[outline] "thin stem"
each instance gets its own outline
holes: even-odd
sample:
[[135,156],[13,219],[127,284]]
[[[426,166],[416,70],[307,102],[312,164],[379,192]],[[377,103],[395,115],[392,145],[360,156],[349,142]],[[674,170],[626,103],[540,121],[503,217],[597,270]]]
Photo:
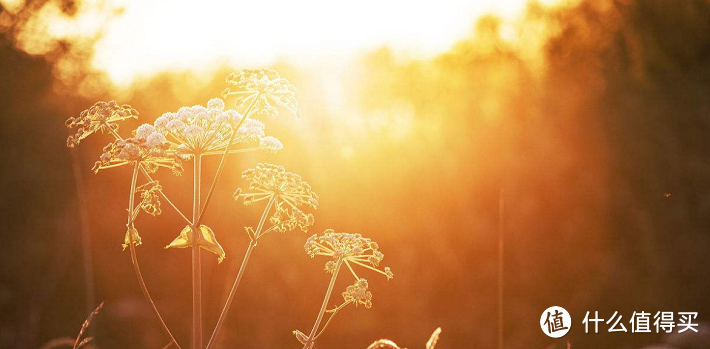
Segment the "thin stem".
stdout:
[[315,337],[314,340],[321,336],[322,335],[336,314],[347,305],[353,301],[348,301],[335,308],[331,313],[331,314],[321,330],[320,331]]
[[256,230],[254,234],[255,239],[259,238],[263,229],[264,224],[266,220],[268,213],[276,200],[277,197],[274,194],[270,199],[266,206],[266,207],[261,217]]
[[[252,148],[247,148],[230,150],[229,153],[230,154],[245,153],[253,151],[256,151],[264,149],[264,147],[250,147]],[[209,151],[202,154],[206,156],[215,155],[222,155],[225,153],[222,151]]]
[[193,184],[193,235],[192,258],[192,304],[193,308],[192,341],[192,349],[202,349],[202,311],[201,258],[199,242],[200,236],[198,232],[199,227],[196,223],[200,215],[201,163],[201,157],[198,153],[194,155]]
[[333,290],[338,273],[342,264],[342,260],[338,259],[336,263],[336,267],[331,278],[324,300],[311,332],[308,337],[303,349],[311,349],[314,344],[315,336],[322,320],[324,314],[326,310],[328,302]]
[[236,278],[230,291],[224,306],[220,313],[217,323],[206,348],[207,349],[211,349],[216,343],[216,341],[226,319],[228,312],[241,280],[245,269],[253,250],[256,246],[259,235],[262,229],[267,216],[275,200],[275,196],[272,196],[261,216],[258,226],[253,238],[250,238],[250,242]]
[[[177,342],[163,319],[154,302],[149,292],[142,275],[139,265],[137,254],[135,248],[135,244],[133,240],[133,236],[129,231],[129,246],[133,268],[145,299],[151,306],[155,315],[158,319],[164,332],[168,336],[178,349],[182,349]],[[134,217],[133,209],[138,170],[139,166],[138,162],[134,168],[132,179],[129,202],[129,210],[128,214],[127,227],[132,227]]]
[[227,314],[237,290],[243,275],[245,269],[247,264],[256,244],[255,240],[250,240],[249,244],[239,270],[237,276],[229,293],[228,297],[224,306],[219,316],[217,323],[208,343],[206,349],[211,349],[216,343],[217,338],[219,334],[226,319]]
[[239,129],[250,115],[251,111],[255,105],[258,98],[255,98],[250,105],[246,111],[244,115],[232,132],[229,140],[226,145],[219,164],[215,174],[214,178],[210,187],[207,194],[204,205],[198,217],[193,223],[198,226],[202,219],[207,207],[210,202],[213,193],[217,183],[225,166],[227,157],[229,153],[232,143]]
[[[187,224],[191,224],[191,222],[182,212],[167,196],[162,190],[158,190],[158,192],[163,198],[181,217]],[[140,163],[141,173],[145,176],[147,180],[152,182],[153,180],[149,173],[145,169]],[[107,127],[115,138],[118,140],[124,140],[116,131],[109,127]]]
[[[157,191],[163,198],[181,217],[185,222],[189,224],[191,222],[185,215],[167,196],[163,191],[162,189]],[[147,180],[152,182],[153,180],[150,175],[141,164],[140,170],[146,178]]]
[[353,259],[348,260],[363,267],[367,268],[384,275],[387,276],[387,273],[384,272],[378,269],[371,266],[358,261]]
[[352,268],[347,260],[345,260],[345,263],[348,268],[356,279],[357,280],[359,280],[360,279],[356,273],[355,272],[353,268]]
[[130,250],[133,267],[145,299],[146,299],[151,306],[154,313],[158,319],[165,334],[171,339],[171,343],[174,343],[177,348],[181,349],[181,347],[176,340],[167,326],[164,320],[158,310],[148,290],[142,275],[139,265],[135,247],[132,241],[129,247]]

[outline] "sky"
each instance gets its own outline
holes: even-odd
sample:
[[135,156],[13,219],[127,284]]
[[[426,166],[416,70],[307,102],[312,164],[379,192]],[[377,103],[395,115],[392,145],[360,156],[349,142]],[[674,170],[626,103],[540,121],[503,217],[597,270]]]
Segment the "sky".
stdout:
[[[199,2],[184,0],[166,2],[157,0],[121,0],[111,5],[122,9],[122,14],[108,22],[103,38],[98,42],[94,66],[107,72],[118,83],[130,82],[137,76],[150,75],[156,71],[170,69],[209,69],[219,63],[246,65],[265,65],[281,59],[304,64],[345,59],[355,53],[387,45],[396,51],[417,57],[428,57],[446,51],[457,41],[470,35],[476,18],[491,12],[505,19],[513,19],[521,14],[526,4],[526,0],[473,1],[469,0],[410,1],[400,0],[363,0],[351,2],[321,0],[283,1],[265,0],[244,2],[207,0]],[[96,25],[104,25],[102,16],[93,16]],[[551,5],[556,0],[542,0],[542,4]]]

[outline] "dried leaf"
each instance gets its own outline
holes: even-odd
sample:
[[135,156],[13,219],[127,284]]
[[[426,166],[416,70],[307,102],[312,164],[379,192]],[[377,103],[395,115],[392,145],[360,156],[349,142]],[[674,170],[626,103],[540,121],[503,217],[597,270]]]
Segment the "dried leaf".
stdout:
[[294,330],[293,333],[298,341],[302,344],[305,344],[308,339],[308,337],[303,333],[299,330]]
[[[226,255],[223,249],[216,239],[214,232],[208,227],[202,224],[199,229],[200,238],[198,244],[202,248],[215,254],[218,256],[218,263],[221,263],[224,259]],[[194,227],[188,225],[183,229],[178,237],[177,237],[169,244],[164,248],[186,248],[194,246]]]
[[255,233],[252,227],[245,227],[245,229],[250,239],[255,242],[257,241],[257,236],[256,238]]
[[142,245],[141,244],[141,239],[137,230],[134,226],[130,226],[127,231],[124,240],[124,244],[122,244],[123,250],[124,250],[132,243],[136,246]]

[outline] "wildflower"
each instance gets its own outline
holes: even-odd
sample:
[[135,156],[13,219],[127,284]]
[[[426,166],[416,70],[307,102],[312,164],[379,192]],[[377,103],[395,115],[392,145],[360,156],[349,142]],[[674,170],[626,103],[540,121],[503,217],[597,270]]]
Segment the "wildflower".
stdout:
[[[269,219],[273,229],[283,232],[299,228],[305,232],[314,224],[314,216],[303,212],[302,207],[307,206],[317,209],[318,205],[318,196],[304,180],[298,175],[287,171],[281,166],[259,162],[256,167],[243,172],[242,177],[249,181],[249,192],[244,193],[238,188],[234,195],[235,200],[242,199],[245,206],[257,202],[267,200],[273,200],[274,213]],[[255,238],[266,233],[266,231]]]
[[223,100],[219,98],[213,98],[208,101],[207,106],[210,109],[215,109],[220,111],[224,110],[225,106],[225,104]]
[[143,124],[136,129],[135,133],[137,137],[144,138],[144,139],[151,135],[155,130],[154,126],[146,123],[147,124]]
[[236,105],[238,109],[245,110],[251,105],[255,114],[270,117],[275,117],[278,113],[278,107],[282,107],[288,110],[298,118],[299,116],[299,106],[295,95],[296,91],[295,87],[287,80],[283,78],[275,71],[268,69],[249,69],[236,73],[230,74],[227,78],[227,82],[229,86],[223,93],[224,97],[236,95]]
[[275,153],[283,148],[283,144],[277,139],[269,136],[270,137],[265,137],[260,140],[260,147],[264,148],[264,149]]
[[313,258],[317,255],[332,257],[335,262],[334,263],[326,264],[326,271],[332,273],[340,261],[344,262],[355,278],[359,279],[352,267],[351,263],[377,272],[387,277],[388,281],[393,278],[393,274],[390,268],[386,267],[382,270],[376,268],[384,257],[383,253],[379,251],[379,247],[377,243],[368,238],[364,238],[360,234],[348,233],[336,233],[333,229],[328,229],[321,235],[315,234],[308,238],[304,246],[306,253]]
[[[240,122],[244,116],[233,110],[224,110],[224,101],[218,98],[213,98],[207,103],[207,107],[198,105],[190,107],[182,107],[176,112],[166,113],[156,119],[152,126],[153,130],[164,135],[169,144],[183,155],[188,154],[218,154],[226,148],[231,137],[234,129]],[[258,121],[247,119],[242,124],[238,132],[232,140],[232,144],[259,142],[265,137],[264,124]],[[136,136],[141,136],[147,133],[148,129],[146,124],[146,130]]]
[[152,147],[160,147],[167,143],[167,139],[166,138],[162,133],[158,132],[152,132],[148,137],[147,135],[146,142],[147,146]]
[[88,109],[81,112],[78,118],[71,117],[67,119],[65,124],[69,129],[77,128],[76,134],[68,136],[67,143],[68,148],[72,148],[79,144],[83,139],[98,131],[107,131],[114,132],[118,130],[118,126],[117,122],[132,118],[138,118],[138,111],[134,109],[128,104],[120,105],[114,101],[108,102],[98,102]]
[[[362,305],[368,310],[372,305],[372,294],[368,289],[368,280],[358,277],[351,264],[358,265],[375,271],[386,276],[388,280],[394,276],[388,267],[383,271],[376,268],[384,256],[378,249],[377,243],[358,234],[346,233],[336,233],[333,229],[328,229],[321,235],[315,234],[308,238],[304,246],[306,253],[313,258],[316,254],[333,258],[325,264],[325,270],[332,274],[330,283],[320,311],[312,330],[308,336],[298,330],[293,332],[299,342],[304,345],[303,349],[310,349],[314,346],[315,340],[321,336],[337,313],[349,304]],[[344,300],[342,304],[332,309],[325,311],[327,305],[338,275],[338,271],[344,264],[355,278],[354,283],[348,286],[342,294]],[[330,313],[329,317],[322,328],[320,326],[324,313]]]
[[365,308],[370,309],[372,305],[372,295],[370,291],[368,291],[368,283],[366,279],[360,278],[351,285],[347,286],[346,291],[342,293],[343,298],[346,303],[353,303],[356,305],[361,304],[365,306]]
[[116,167],[138,162],[142,165],[144,169],[150,173],[154,173],[160,167],[170,168],[176,175],[182,174],[183,169],[180,159],[176,155],[174,151],[170,150],[168,142],[161,142],[165,137],[154,132],[148,136],[149,140],[138,137],[138,136],[124,140],[117,140],[104,147],[104,151],[99,160],[95,164],[93,170],[95,173],[102,169]]

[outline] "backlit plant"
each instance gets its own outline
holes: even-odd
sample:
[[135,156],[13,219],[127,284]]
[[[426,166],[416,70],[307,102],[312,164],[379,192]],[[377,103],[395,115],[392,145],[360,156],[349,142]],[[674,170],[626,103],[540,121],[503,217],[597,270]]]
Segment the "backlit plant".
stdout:
[[[142,291],[172,345],[180,348],[153,301],[143,279],[136,251],[142,240],[135,224],[141,212],[155,217],[162,213],[164,203],[176,212],[186,226],[165,248],[190,249],[192,257],[192,349],[202,349],[202,324],[201,249],[214,253],[219,264],[226,258],[226,252],[217,239],[217,234],[202,222],[230,154],[259,151],[276,152],[284,147],[279,140],[265,134],[265,124],[254,117],[276,117],[282,108],[299,118],[299,109],[294,86],[273,70],[260,69],[231,74],[227,79],[228,88],[223,93],[223,99],[213,98],[204,106],[183,107],[158,117],[152,124],[145,123],[124,137],[119,132],[119,122],[138,118],[138,111],[128,105],[112,102],[98,102],[75,118],[68,119],[65,126],[76,131],[67,140],[67,146],[72,149],[88,136],[97,133],[109,134],[114,138],[104,149],[93,169],[97,173],[103,170],[122,167],[130,168],[132,172],[128,196],[126,230],[122,246],[129,249],[134,270]],[[250,243],[206,349],[214,347],[250,257],[259,241],[269,232],[306,231],[315,223],[313,212],[319,205],[318,197],[305,180],[277,165],[261,163],[241,174],[247,185],[233,193],[234,199],[248,206],[264,205],[257,225],[244,227]],[[326,263],[326,270],[333,275],[311,334],[307,336],[299,331],[294,332],[305,348],[311,348],[336,314],[349,303],[370,308],[373,300],[366,279],[358,277],[354,268],[368,268],[392,279],[390,268],[377,269],[383,256],[376,243],[357,234],[336,233],[327,229],[323,235],[315,235],[307,240],[305,247],[309,256],[323,255],[333,259]],[[168,196],[159,182],[151,177],[163,169],[180,176],[189,162],[192,166],[192,211],[190,217],[182,212]],[[326,309],[339,271],[344,265],[356,279],[343,293],[343,303],[330,310]],[[203,177],[202,159],[207,156],[219,156],[220,160],[205,197],[202,202]],[[225,101],[234,98],[235,109],[226,108]],[[319,325],[326,313],[331,314],[322,329]],[[138,183],[140,174],[145,179]]]
[[[383,253],[379,251],[379,245],[370,239],[354,233],[337,233],[332,229],[328,229],[321,235],[315,234],[307,239],[304,247],[307,254],[312,258],[316,256],[324,256],[332,259],[325,264],[325,271],[332,274],[322,305],[310,334],[306,336],[303,332],[296,330],[292,332],[303,345],[303,349],[309,349],[313,347],[317,338],[323,333],[334,317],[339,311],[349,304],[362,305],[368,309],[372,307],[372,295],[368,288],[368,281],[358,276],[353,267],[362,267],[376,272],[383,275],[389,280],[393,278],[393,274],[388,266],[381,270],[377,268],[384,257]],[[332,309],[326,310],[339,272],[344,265],[356,280],[342,293],[343,303]],[[320,328],[325,313],[329,313],[329,317],[325,324]]]

